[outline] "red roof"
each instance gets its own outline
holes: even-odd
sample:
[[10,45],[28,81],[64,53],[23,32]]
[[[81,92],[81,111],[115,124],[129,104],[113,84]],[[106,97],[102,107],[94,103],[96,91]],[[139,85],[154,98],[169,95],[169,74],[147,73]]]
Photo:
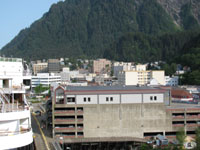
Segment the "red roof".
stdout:
[[181,98],[192,98],[193,97],[192,94],[187,91],[183,89],[172,89],[171,92],[172,97]]

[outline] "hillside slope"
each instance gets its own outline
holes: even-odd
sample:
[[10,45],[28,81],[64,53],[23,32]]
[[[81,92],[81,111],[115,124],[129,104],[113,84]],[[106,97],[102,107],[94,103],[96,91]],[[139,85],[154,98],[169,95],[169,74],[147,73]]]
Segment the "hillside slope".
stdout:
[[32,24],[31,27],[23,30],[9,43],[4,47],[2,49],[1,53],[7,56],[22,57],[28,59],[54,58],[59,57],[79,57],[84,56],[92,58],[102,57],[105,50],[109,48],[111,44],[127,33],[132,32],[142,32],[146,34],[155,35],[179,30],[170,16],[160,4],[155,0],[113,0],[109,1],[105,0],[67,0],[53,5],[47,13],[40,19]]

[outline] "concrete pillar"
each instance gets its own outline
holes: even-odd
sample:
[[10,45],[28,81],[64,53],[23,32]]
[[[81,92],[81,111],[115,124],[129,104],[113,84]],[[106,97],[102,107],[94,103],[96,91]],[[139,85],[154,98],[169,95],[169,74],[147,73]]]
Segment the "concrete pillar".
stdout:
[[186,117],[187,113],[186,115],[187,109],[185,107],[184,112],[184,127],[185,135],[187,135],[187,124],[186,119],[187,115]]

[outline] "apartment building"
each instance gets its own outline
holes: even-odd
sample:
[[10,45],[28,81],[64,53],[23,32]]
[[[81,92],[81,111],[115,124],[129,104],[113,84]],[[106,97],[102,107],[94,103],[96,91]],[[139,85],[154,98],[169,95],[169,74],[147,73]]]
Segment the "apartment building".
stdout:
[[111,68],[111,61],[104,59],[96,59],[98,60],[94,60],[93,63],[93,73],[102,74],[103,73],[107,73]]
[[46,63],[36,63],[38,64],[33,64],[33,72],[35,76],[37,73],[42,73],[47,72],[47,71],[48,64]]
[[160,87],[156,88],[148,87],[124,86],[109,86],[79,87],[55,85],[51,87],[52,93],[52,114],[53,128],[52,132],[55,139],[62,139],[63,142],[69,144],[69,143],[100,142],[110,141],[114,142],[119,141],[143,141],[144,139],[148,139],[159,134],[166,136],[168,138],[175,138],[177,133],[181,127],[184,127],[186,134],[194,136],[195,130],[200,125],[200,108],[198,107],[184,106],[186,107],[171,104],[170,95],[170,89],[166,87]]
[[151,82],[149,81],[152,79],[158,80],[156,81],[161,85],[165,85],[165,78],[164,73],[165,75],[164,71],[160,70],[161,71],[154,71],[148,70],[150,71],[124,71],[119,73],[118,80],[119,85],[146,85]]
[[157,83],[161,85],[165,85],[165,74],[163,70],[146,70],[146,65],[140,64],[134,66],[130,66],[130,64],[127,65],[129,66],[128,68],[126,63],[121,69],[121,71],[119,67],[116,73],[118,73],[117,78],[118,76],[118,81],[119,85],[145,85],[149,84],[152,79],[156,80]]
[[61,71],[61,67],[60,62],[58,59],[48,59],[48,72],[51,73],[57,73]]

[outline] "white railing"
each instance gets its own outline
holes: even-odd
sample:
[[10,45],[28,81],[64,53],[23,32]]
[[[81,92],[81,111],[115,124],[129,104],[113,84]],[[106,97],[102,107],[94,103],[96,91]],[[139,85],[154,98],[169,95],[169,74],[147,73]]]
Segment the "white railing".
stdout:
[[20,105],[17,101],[17,103],[4,104],[4,106],[1,110],[2,113],[11,112],[16,112],[20,111],[29,110],[29,107],[25,105]]
[[0,96],[2,99],[3,100],[5,101],[3,102],[7,101],[5,102],[10,103],[10,100],[6,97],[4,93],[5,93],[3,89],[1,87],[0,90]]
[[18,131],[12,131],[4,130],[0,130],[0,136],[8,136],[20,134],[26,133],[31,131],[31,127],[27,127],[29,128],[24,128]]

